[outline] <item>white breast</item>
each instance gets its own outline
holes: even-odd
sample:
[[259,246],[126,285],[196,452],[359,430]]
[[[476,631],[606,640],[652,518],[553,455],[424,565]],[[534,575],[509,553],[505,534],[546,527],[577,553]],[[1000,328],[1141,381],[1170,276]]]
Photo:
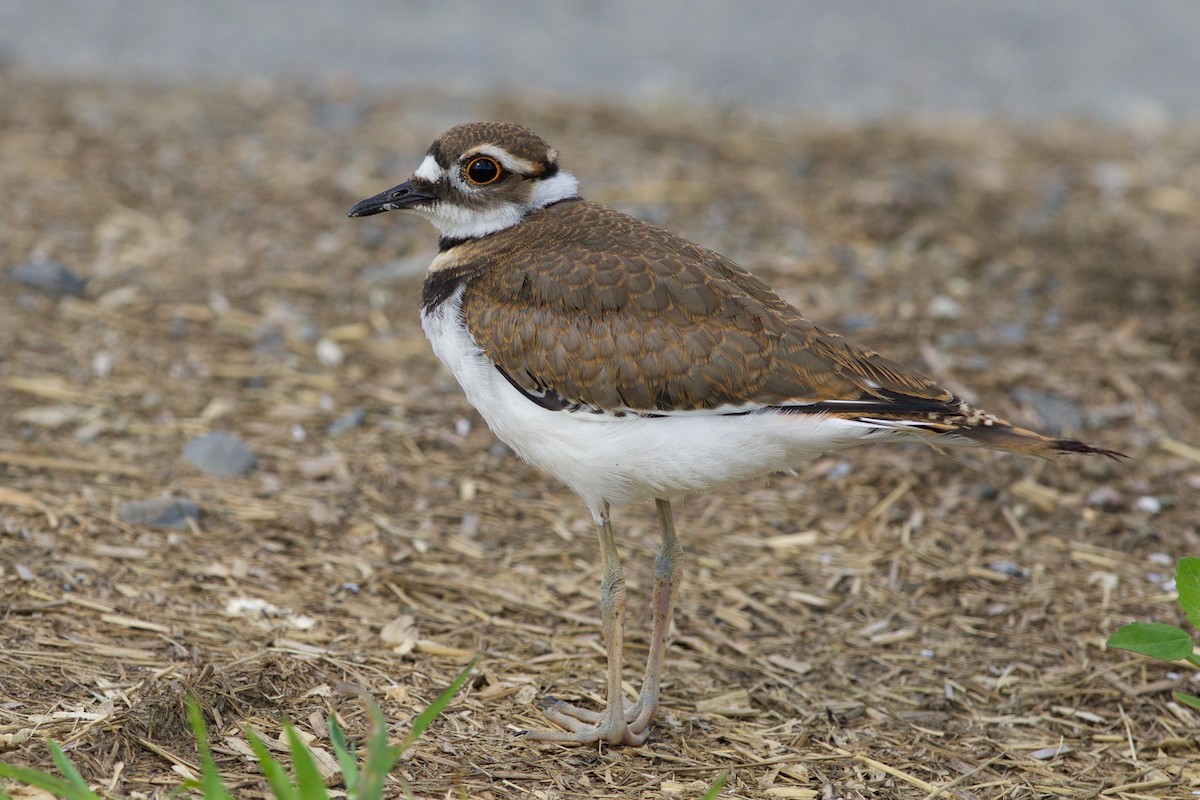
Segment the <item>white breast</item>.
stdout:
[[773,472],[786,471],[829,450],[853,446],[869,435],[876,441],[894,435],[871,425],[817,415],[788,414],[767,410],[745,415],[724,415],[707,412],[691,412],[660,417],[621,416],[583,411],[550,411],[534,403],[513,387],[482,352],[462,320],[460,290],[421,319],[436,356],[452,371],[470,401],[496,435],[526,461],[550,473],[576,492],[596,516],[606,503],[616,506],[660,497],[668,498]]

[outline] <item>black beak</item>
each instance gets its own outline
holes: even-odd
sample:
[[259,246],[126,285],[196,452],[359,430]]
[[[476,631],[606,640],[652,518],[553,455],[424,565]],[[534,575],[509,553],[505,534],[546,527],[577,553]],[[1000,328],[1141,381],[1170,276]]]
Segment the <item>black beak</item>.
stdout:
[[410,180],[357,203],[348,212],[348,217],[364,217],[392,210],[401,210],[410,208],[422,202],[435,199],[432,195],[415,185],[414,181]]

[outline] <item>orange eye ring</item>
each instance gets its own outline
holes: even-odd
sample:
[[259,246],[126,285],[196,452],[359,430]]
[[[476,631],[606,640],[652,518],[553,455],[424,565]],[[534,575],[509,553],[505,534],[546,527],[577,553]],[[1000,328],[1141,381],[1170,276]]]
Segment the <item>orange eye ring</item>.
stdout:
[[463,167],[463,175],[468,182],[477,186],[485,186],[496,182],[503,176],[503,169],[497,160],[488,156],[481,156],[472,159]]

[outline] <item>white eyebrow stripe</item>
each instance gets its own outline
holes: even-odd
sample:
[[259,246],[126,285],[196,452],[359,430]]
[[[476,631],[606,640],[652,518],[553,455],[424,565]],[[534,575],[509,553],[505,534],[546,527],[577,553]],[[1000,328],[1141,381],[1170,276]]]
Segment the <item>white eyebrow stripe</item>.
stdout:
[[541,172],[541,165],[535,162],[515,156],[502,148],[489,144],[484,144],[471,149],[466,155],[484,155],[493,157],[508,171],[524,175],[532,175]]
[[444,176],[445,172],[438,164],[432,155],[426,155],[423,161],[413,174],[413,177],[419,178],[432,183],[436,183]]

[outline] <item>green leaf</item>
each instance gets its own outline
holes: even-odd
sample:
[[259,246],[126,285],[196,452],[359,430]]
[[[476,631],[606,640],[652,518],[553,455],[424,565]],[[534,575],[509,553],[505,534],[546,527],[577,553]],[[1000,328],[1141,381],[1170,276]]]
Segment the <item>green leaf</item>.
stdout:
[[302,800],[330,800],[322,777],[314,759],[309,750],[293,726],[289,723],[285,723],[284,727],[289,744],[289,748],[292,758],[299,795]]
[[300,800],[300,796],[297,790],[292,785],[281,763],[273,757],[267,747],[255,732],[247,728],[245,733],[262,771],[270,784],[277,800]]
[[327,727],[331,744],[336,758],[342,770],[344,786],[348,795],[354,792],[359,778],[358,765],[353,746],[347,742],[345,735],[335,716],[331,715],[327,722]]
[[1186,659],[1193,655],[1193,643],[1188,633],[1177,627],[1163,623],[1151,623],[1135,622],[1123,626],[1108,638],[1107,645],[1112,648],[1128,650],[1160,660],[1171,661]]
[[[405,748],[411,745],[444,710],[465,683],[480,659],[477,655],[433,703],[414,719],[412,728],[398,746],[389,746],[387,739],[387,721],[379,707],[373,700],[368,701],[367,709],[370,720],[370,730],[366,744],[365,762],[359,782],[358,793],[353,797],[365,799],[381,797],[386,779]],[[401,788],[405,796],[411,798],[411,793],[406,785]]]
[[477,655],[455,679],[447,689],[426,709],[414,719],[410,732],[405,736],[400,745],[402,749],[407,747],[417,740],[433,721],[441,714],[465,683],[482,656]]
[[1173,695],[1175,699],[1182,703],[1195,709],[1200,710],[1200,697],[1195,696],[1179,692],[1174,692]]
[[90,790],[78,771],[55,740],[49,739],[48,745],[55,763],[66,779],[78,790],[85,792],[90,795],[95,796]]
[[190,726],[196,739],[201,763],[201,777],[200,786],[204,800],[232,800],[222,781],[212,756],[207,732],[199,705],[193,696],[189,695],[186,699],[187,709]]
[[1185,613],[1190,624],[1194,627],[1200,629],[1200,558],[1185,557],[1180,559],[1177,565],[1176,584],[1179,605]]
[[717,778],[713,785],[708,789],[703,798],[703,800],[716,800],[721,790],[724,786],[728,778],[728,774],[723,772]]
[[68,800],[100,800],[99,796],[85,788],[81,790],[68,781],[50,774],[38,770],[0,763],[0,777],[9,778],[34,787],[39,788]]
[[[51,739],[48,743],[53,759],[65,778],[60,778],[51,774],[30,768],[20,767],[0,762],[0,777],[10,778],[70,800],[101,800],[99,796],[91,791],[73,764],[57,743]],[[10,796],[0,788],[0,799],[6,799]]]
[[387,721],[376,702],[368,697],[367,710],[370,722],[363,768],[359,778],[355,799],[381,798],[387,777],[402,753],[401,748],[389,745],[387,734]]

